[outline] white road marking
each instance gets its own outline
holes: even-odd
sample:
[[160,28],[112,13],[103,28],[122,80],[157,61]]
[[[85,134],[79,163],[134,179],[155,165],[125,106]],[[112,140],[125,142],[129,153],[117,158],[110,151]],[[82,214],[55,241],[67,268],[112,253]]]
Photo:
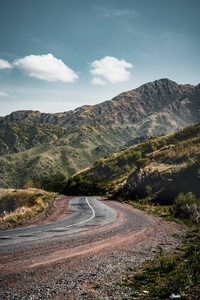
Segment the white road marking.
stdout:
[[[51,238],[57,236],[68,234],[83,230],[87,230],[86,226],[90,227],[91,226],[97,226],[111,222],[116,218],[116,212],[111,209],[101,202],[96,208],[98,211],[98,215],[95,211],[95,207],[97,199],[95,198],[95,202],[93,202],[94,208],[92,206],[89,202],[90,197],[84,197],[81,199],[85,198],[86,204],[90,207],[87,210],[87,214],[84,214],[85,211],[81,212],[81,201],[79,202],[72,203],[72,205],[78,205],[80,206],[77,212],[83,217],[88,217],[88,219],[69,225],[64,226],[66,221],[67,217],[63,219],[64,221],[60,223],[56,224],[50,223],[51,225],[47,231],[48,226],[43,228],[41,232],[41,226],[37,228],[38,225],[34,225],[23,228],[14,229],[14,232],[9,235],[4,236],[4,233],[0,232],[0,245],[7,245],[21,242],[26,241],[37,240],[47,238]],[[93,218],[94,220],[92,223],[84,226],[83,224],[92,220]],[[34,227],[30,233],[29,228]],[[64,227],[56,227],[57,224]],[[95,218],[97,218],[97,222],[95,224]],[[91,208],[92,213],[93,214],[89,213]],[[89,218],[89,214],[93,215]],[[6,231],[6,233],[9,234],[9,231]],[[68,229],[72,227],[72,230]],[[91,199],[92,202],[92,196]]]
[[95,211],[92,207],[88,201],[88,198],[86,198],[86,201],[88,205],[92,211],[93,213],[92,217],[91,217],[88,219],[77,223],[66,226],[64,227],[66,228],[78,225],[82,224],[86,222],[88,222],[94,218],[95,216]]
[[[88,199],[86,196],[86,202],[91,210],[92,210],[92,215],[89,219],[73,224],[60,228],[56,228],[55,231],[60,229],[65,230],[63,229],[67,228],[78,225],[88,222],[94,218],[95,216],[95,211],[92,207],[88,201]],[[21,235],[11,236],[0,237],[0,240],[4,239],[8,239],[19,238],[27,237],[27,235],[27,234],[19,234]],[[34,232],[29,234],[28,235],[33,236],[35,236],[42,233],[42,231],[40,231],[36,232],[38,231]],[[54,229],[52,229],[52,232],[54,232]],[[49,230],[44,231],[47,232],[49,232]]]

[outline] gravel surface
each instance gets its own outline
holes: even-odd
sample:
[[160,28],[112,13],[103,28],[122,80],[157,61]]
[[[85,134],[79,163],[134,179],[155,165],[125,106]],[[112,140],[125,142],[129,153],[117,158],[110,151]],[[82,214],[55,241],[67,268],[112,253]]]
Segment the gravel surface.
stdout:
[[166,252],[170,252],[178,246],[181,240],[182,231],[174,224],[162,221],[159,217],[148,215],[140,211],[134,209],[128,205],[113,201],[106,201],[106,203],[116,211],[117,217],[115,221],[109,224],[71,235],[25,243],[14,244],[0,247],[0,299],[78,299],[135,299],[131,294],[135,291],[128,287],[120,286],[120,284],[126,276],[131,274],[136,267],[147,260],[153,259],[156,254],[158,246],[162,246]]

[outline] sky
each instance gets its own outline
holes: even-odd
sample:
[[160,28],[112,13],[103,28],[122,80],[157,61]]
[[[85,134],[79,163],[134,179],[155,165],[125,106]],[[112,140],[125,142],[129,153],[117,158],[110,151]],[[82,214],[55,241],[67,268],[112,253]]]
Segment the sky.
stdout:
[[0,116],[4,116],[18,110],[37,110],[48,113],[64,112],[85,105],[93,105],[110,99],[125,91],[134,89],[145,83],[164,78],[168,78],[180,84],[186,83],[196,85],[200,82],[200,37],[199,33],[200,23],[200,0],[194,0],[71,0],[0,0]]

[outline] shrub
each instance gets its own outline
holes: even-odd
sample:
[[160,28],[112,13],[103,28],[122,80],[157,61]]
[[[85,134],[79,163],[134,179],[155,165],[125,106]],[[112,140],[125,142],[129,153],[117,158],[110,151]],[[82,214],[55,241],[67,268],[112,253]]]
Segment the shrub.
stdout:
[[62,172],[58,171],[55,172],[50,175],[44,176],[34,175],[32,179],[28,183],[25,187],[32,187],[45,189],[46,191],[55,192],[61,192],[64,188],[66,185],[67,181],[65,176]]
[[177,217],[179,217],[183,219],[190,220],[194,222],[199,223],[200,221],[200,200],[196,198],[196,197],[192,192],[186,193],[188,194],[181,193],[176,197],[172,208],[172,213]]
[[136,163],[135,162],[136,167],[140,169],[140,168],[144,168],[146,166],[150,163],[150,160],[147,158],[142,158],[138,159]]

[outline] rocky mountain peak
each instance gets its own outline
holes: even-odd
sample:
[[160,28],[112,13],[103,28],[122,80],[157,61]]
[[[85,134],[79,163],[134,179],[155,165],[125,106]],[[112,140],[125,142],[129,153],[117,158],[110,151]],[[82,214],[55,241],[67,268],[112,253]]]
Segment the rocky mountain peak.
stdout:
[[177,83],[166,78],[162,78],[164,79],[156,80],[154,82],[150,82],[143,85],[136,89],[134,90],[141,95],[148,96],[148,95],[157,94],[157,95],[162,94],[160,95],[168,94],[181,93],[181,91],[182,91],[180,87]]

